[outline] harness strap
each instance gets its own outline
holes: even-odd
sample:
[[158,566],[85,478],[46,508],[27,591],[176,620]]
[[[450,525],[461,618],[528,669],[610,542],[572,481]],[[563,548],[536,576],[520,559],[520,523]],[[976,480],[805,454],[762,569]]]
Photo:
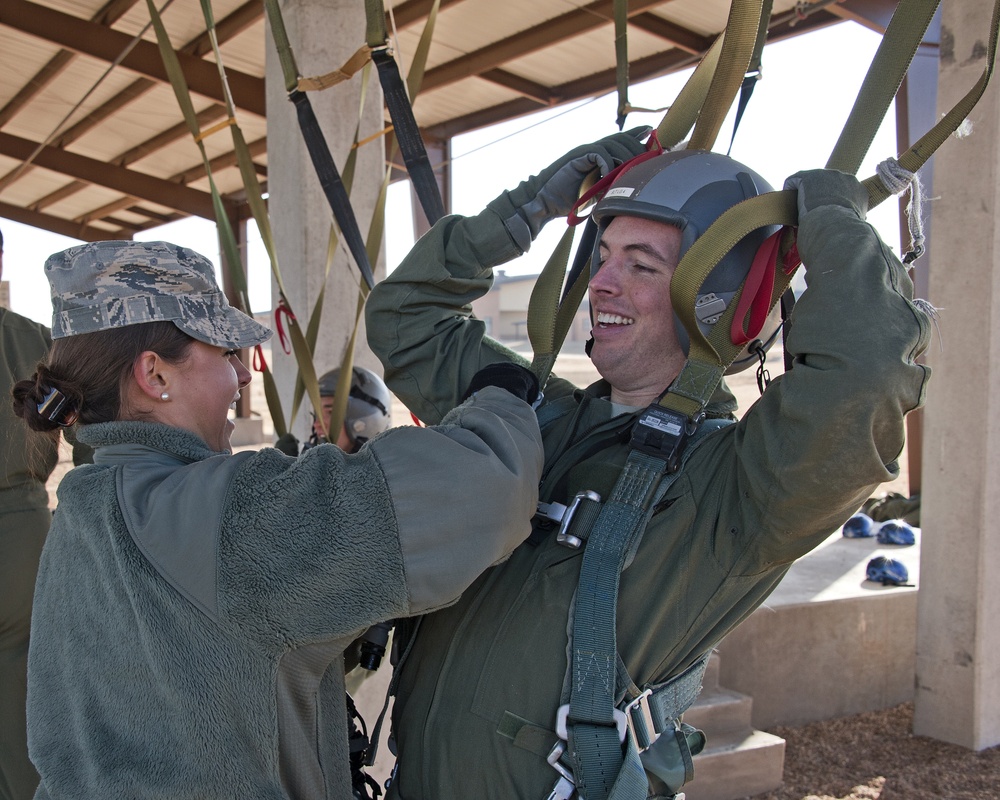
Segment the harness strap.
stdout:
[[[572,644],[568,669],[570,680],[570,700],[565,713],[568,753],[580,795],[590,800],[646,797],[647,781],[639,758],[640,744],[638,737],[625,735],[626,747],[623,757],[620,727],[638,725],[644,748],[680,714],[661,718],[682,706],[687,697],[692,703],[701,687],[701,671],[689,670],[675,686],[673,680],[629,700],[626,713],[618,709],[616,691],[623,665],[617,651],[616,614],[620,576],[636,550],[653,510],[679,474],[679,464],[669,470],[667,460],[633,449],[608,501],[604,504],[588,538],[572,614]],[[683,452],[682,461],[687,459],[705,435],[729,421],[717,420],[691,433],[691,445]],[[629,678],[625,686],[637,689]]]

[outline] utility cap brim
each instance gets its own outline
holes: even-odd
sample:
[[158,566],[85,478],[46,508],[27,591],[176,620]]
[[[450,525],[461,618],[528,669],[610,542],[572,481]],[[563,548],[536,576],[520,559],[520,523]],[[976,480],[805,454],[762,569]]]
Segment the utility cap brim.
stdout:
[[216,346],[228,348],[250,348],[269,339],[273,331],[231,306],[216,284],[214,267],[209,260],[195,251],[165,242],[138,242],[126,240],[88,243],[53,254],[45,262],[45,272],[50,284],[53,308],[52,339],[157,321],[169,321],[195,339]]

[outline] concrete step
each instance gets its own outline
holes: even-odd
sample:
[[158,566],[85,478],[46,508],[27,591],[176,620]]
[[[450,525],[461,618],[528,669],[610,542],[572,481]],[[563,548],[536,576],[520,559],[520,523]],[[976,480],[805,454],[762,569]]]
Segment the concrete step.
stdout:
[[717,652],[713,652],[710,656],[702,682],[702,689],[703,693],[717,689],[719,685],[721,666],[721,660],[720,656]]
[[705,750],[694,758],[695,779],[683,787],[687,800],[731,800],[774,789],[782,784],[784,752],[784,739],[761,731],[752,730],[739,733],[710,737]]
[[721,688],[702,692],[698,699],[685,713],[683,717],[684,722],[704,731],[710,740],[717,735],[750,731],[753,702],[751,696]]

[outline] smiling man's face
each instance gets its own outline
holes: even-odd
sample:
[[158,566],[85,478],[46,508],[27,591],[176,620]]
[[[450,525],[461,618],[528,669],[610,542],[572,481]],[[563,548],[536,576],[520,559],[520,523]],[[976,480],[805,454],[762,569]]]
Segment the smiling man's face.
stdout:
[[600,374],[612,385],[612,401],[634,406],[644,406],[656,399],[676,376],[684,362],[685,357],[675,329],[670,296],[670,282],[677,263],[681,241],[681,230],[668,224],[629,216],[618,216],[606,227],[599,246],[600,266],[589,283],[589,296],[594,324],[591,357]]

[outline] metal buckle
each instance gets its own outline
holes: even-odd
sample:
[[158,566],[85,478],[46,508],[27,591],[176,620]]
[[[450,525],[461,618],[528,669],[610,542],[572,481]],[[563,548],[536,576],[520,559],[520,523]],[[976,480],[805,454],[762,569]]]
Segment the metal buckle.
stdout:
[[566,747],[566,741],[557,741],[547,756],[547,763],[555,769],[560,776],[546,800],[570,800],[576,791],[575,776],[560,761]]
[[559,523],[560,527],[556,537],[557,543],[572,549],[578,549],[582,544],[582,539],[568,532],[574,516],[582,500],[590,500],[597,503],[602,502],[599,494],[591,490],[585,490],[576,494],[568,507],[556,502],[549,503],[539,502],[537,508],[536,514],[554,522]]
[[[650,706],[649,701],[652,695],[652,690],[648,689],[623,708],[628,727],[640,753],[646,750],[659,738],[660,732],[656,731],[655,723]],[[640,722],[642,726],[641,732],[639,728]]]
[[[564,741],[568,740],[568,736],[567,723],[568,719],[569,705],[567,704],[559,707],[557,711],[556,728],[555,727],[556,734],[559,738]],[[625,713],[619,709],[615,708],[613,712],[614,723],[617,730],[620,742],[624,742],[626,733],[630,727]]]

